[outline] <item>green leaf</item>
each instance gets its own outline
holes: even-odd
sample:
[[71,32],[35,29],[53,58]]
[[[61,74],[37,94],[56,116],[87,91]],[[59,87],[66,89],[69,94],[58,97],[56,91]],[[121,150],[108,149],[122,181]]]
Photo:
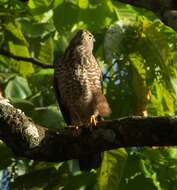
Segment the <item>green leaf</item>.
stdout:
[[11,188],[14,189],[18,189],[19,187],[23,189],[37,189],[35,188],[43,189],[57,177],[57,170],[53,167],[49,168],[47,168],[39,170],[35,170],[24,175],[17,177],[14,182],[10,184]]
[[160,183],[157,178],[157,174],[153,169],[151,166],[150,162],[148,161],[150,160],[142,160],[140,161],[141,167],[141,168],[146,178],[148,178],[152,180],[152,182],[157,189],[158,190],[162,190],[161,185],[160,187]]
[[26,98],[32,94],[28,84],[28,82],[25,78],[18,76],[17,75],[14,79],[9,81],[5,89],[5,96],[8,98],[13,100],[13,98],[25,99]]
[[[29,7],[32,14],[35,15],[39,15],[44,13],[48,11],[52,8],[53,5],[56,0],[29,0],[28,4],[28,8]],[[60,3],[61,0],[59,0]]]
[[119,189],[119,187],[121,179],[123,173],[127,158],[127,154],[124,148],[121,149],[113,150],[105,152],[100,171],[98,175],[98,182],[96,188],[96,189],[100,190],[104,190],[111,189],[109,190]]
[[[66,28],[69,31],[73,31],[77,29],[83,28],[87,28],[92,31],[100,31],[106,27],[108,27],[112,20],[116,20],[116,14],[114,10],[114,6],[110,0],[102,0],[101,4],[100,2],[99,2],[91,4],[90,2],[89,6],[87,6],[86,1],[73,1],[75,2],[68,1],[58,6],[54,11],[54,23],[56,28],[58,32],[66,32]],[[69,13],[69,17],[65,17],[67,11]],[[84,7],[85,8],[80,8],[80,6]]]
[[43,126],[49,127],[53,128],[62,127],[66,125],[63,119],[61,112],[59,112],[59,109],[57,105],[56,106],[50,105],[52,106],[44,107],[37,107],[33,110],[36,110],[31,114],[33,115],[31,115],[35,122],[37,122],[37,123],[42,125]]
[[78,4],[81,9],[87,9],[89,5],[89,4],[88,0],[79,0]]
[[0,170],[4,169],[12,163],[12,160],[13,154],[9,148],[1,141],[0,142]]
[[4,41],[4,35],[1,31],[0,34],[0,47]]
[[[145,149],[143,153],[144,155],[147,159],[143,159],[143,167],[141,168],[145,176],[152,179],[153,183],[158,187],[159,185],[161,188],[162,189],[169,189],[174,186],[174,190],[177,186],[177,182],[176,184],[177,178],[177,174],[176,176],[177,168],[176,166],[177,162],[176,155],[177,151],[176,147],[167,147],[165,148],[158,148],[151,150],[153,149]],[[142,162],[141,165],[142,167]]]
[[49,70],[41,69],[40,70],[40,71],[29,78],[30,86],[31,89],[33,93],[33,96],[30,97],[30,99],[36,107],[42,107],[46,108],[51,105],[56,104],[55,102],[56,102],[55,92],[53,88],[53,72],[54,71],[50,70],[52,72],[45,73]]
[[[131,179],[127,180],[129,182],[127,183],[126,183],[120,187],[120,190],[131,190],[134,189],[132,190],[136,189],[134,190],[138,189],[137,190],[141,189],[146,190],[158,190],[154,185],[151,180],[151,179],[146,178],[145,179],[143,175],[138,175],[136,176]],[[164,189],[159,189],[162,190]]]
[[[78,7],[68,2],[64,3],[63,3],[57,7],[54,11],[53,19],[54,23],[55,26],[58,31],[61,32],[65,31],[67,28],[67,30],[71,29],[74,24],[78,21],[78,15],[79,11]],[[66,17],[66,13],[69,13],[69,17]]]
[[174,91],[177,96],[177,79],[172,77],[171,76],[170,80]]
[[64,0],[55,0],[53,3],[53,8],[55,8],[61,4],[61,2],[62,4]]
[[33,74],[34,72],[34,68],[32,64],[28,62],[24,62],[20,61],[19,63],[18,61],[19,66],[18,69],[19,73],[23,76],[27,76]]
[[9,41],[8,43],[10,51],[11,52],[16,55],[20,56],[21,55],[25,56],[29,56],[29,52],[27,47],[23,45],[17,44],[13,43],[15,42]]
[[43,38],[48,35],[52,33],[55,29],[52,23],[35,23],[31,21],[27,18],[20,18],[22,19],[18,19],[18,23],[20,24],[21,29],[24,34],[30,38]]
[[[157,181],[153,181],[151,177],[154,175],[155,171],[150,170],[151,164],[147,165],[147,167],[149,166],[146,171],[147,172],[145,175],[145,168],[142,167],[142,161],[144,161],[145,156],[142,152],[142,150],[139,150],[139,152],[137,147],[137,150],[133,151],[130,151],[129,154],[124,171],[121,182],[120,187],[121,190],[141,189],[149,190],[150,189],[155,190],[159,190],[157,186],[153,183],[158,183],[157,177],[155,180]],[[146,160],[148,164],[148,155],[147,156],[146,154],[147,158]],[[156,157],[156,161],[158,160]]]
[[79,174],[74,176],[70,176],[68,180],[66,180],[64,187],[64,189],[69,190],[78,190],[78,189],[83,187],[84,186],[90,186],[96,183],[96,175],[93,173],[82,173],[84,174]]
[[8,38],[8,39],[12,36],[15,42],[16,39],[17,41],[18,39],[18,42],[24,45],[28,46],[28,43],[25,38],[21,30],[20,29],[18,24],[10,22],[9,22],[5,24],[4,27],[7,32],[8,32],[7,34],[5,33],[6,38]]
[[15,107],[20,109],[24,111],[26,115],[32,117],[32,114],[34,111],[35,106],[31,101],[23,99],[19,98],[21,99],[17,98],[14,98],[10,100],[14,103],[13,104]]
[[[167,41],[166,35],[161,32],[165,27],[164,25],[158,24],[140,16],[136,17],[136,19],[127,19],[125,22],[123,19],[123,13],[122,15],[122,20],[114,23],[109,29],[106,33],[104,44],[105,50],[105,54],[106,60],[111,64],[115,64],[114,69],[113,66],[109,73],[115,81],[113,82],[118,82],[112,90],[115,89],[117,102],[117,105],[113,104],[116,110],[117,115],[115,116],[119,116],[117,110],[121,109],[121,116],[124,115],[124,108],[130,112],[126,115],[133,114],[141,114],[146,109],[148,101],[147,98],[148,89],[155,85],[157,89],[163,88],[163,97],[162,95],[162,91],[159,93],[156,100],[159,101],[159,108],[163,109],[159,111],[160,115],[167,114],[174,114],[174,101],[172,95],[170,95],[171,86],[170,81],[171,76],[174,76],[174,68],[169,60],[170,54],[170,47]],[[150,113],[154,113],[153,109],[149,109]],[[157,102],[153,105],[157,107]],[[127,105],[126,109],[123,105]],[[163,98],[160,100],[161,96]],[[109,89],[107,92],[109,93]],[[120,104],[120,100],[122,100]]]
[[54,72],[54,70],[52,69],[39,69],[41,70],[37,73],[35,74],[40,75],[48,75],[53,76]]
[[62,3],[63,3],[63,0],[29,0],[28,5],[29,9],[30,7],[30,11],[35,17],[36,19],[36,15],[42,15],[42,13],[45,18],[45,14],[51,10],[54,9]]
[[154,84],[151,89],[152,89],[152,93],[150,103],[152,103],[148,105],[148,109],[150,113],[152,113],[154,115],[173,115],[175,112],[175,102],[173,96],[174,95],[170,93],[168,89],[166,89],[163,85],[158,83],[154,83]]
[[39,44],[38,42],[36,43],[34,42],[32,47],[35,53],[35,57],[36,57],[40,60],[45,64],[45,63],[50,64],[50,63],[52,64],[54,60],[54,50],[53,39],[51,38],[46,39],[43,43]]
[[[11,63],[10,63],[12,67],[22,75],[25,76],[29,75],[33,73],[34,73],[34,69],[32,64],[28,62],[21,61],[11,60]],[[12,54],[24,57],[29,57],[29,52],[27,47],[26,46],[17,44],[11,41],[8,42],[9,49]]]
[[108,62],[112,62],[112,60],[116,59],[119,61],[124,61],[128,66],[129,60],[133,61],[134,66],[138,68],[138,72],[145,78],[147,77],[147,82],[152,84],[153,79],[157,78],[159,80],[160,76],[168,80],[169,80],[170,69],[169,68],[170,66],[169,61],[170,49],[168,44],[166,40],[166,36],[160,32],[159,28],[166,27],[162,25],[157,25],[147,19],[143,19],[139,16],[136,22],[131,20],[127,20],[126,22],[119,21],[113,24],[110,28],[106,34],[104,45],[105,47],[105,52],[106,58]]

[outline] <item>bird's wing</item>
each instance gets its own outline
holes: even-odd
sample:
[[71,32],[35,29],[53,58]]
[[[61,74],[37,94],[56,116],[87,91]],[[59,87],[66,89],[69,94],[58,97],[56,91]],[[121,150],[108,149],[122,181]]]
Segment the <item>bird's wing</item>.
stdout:
[[103,73],[99,64],[96,58],[93,56],[92,59],[93,62],[94,60],[95,64],[96,66],[97,64],[97,73],[99,77],[101,89],[103,92]]
[[56,94],[57,100],[61,111],[64,119],[67,125],[71,125],[71,122],[70,115],[65,103],[64,102],[60,94],[60,91],[59,90],[56,76],[54,76],[54,87]]

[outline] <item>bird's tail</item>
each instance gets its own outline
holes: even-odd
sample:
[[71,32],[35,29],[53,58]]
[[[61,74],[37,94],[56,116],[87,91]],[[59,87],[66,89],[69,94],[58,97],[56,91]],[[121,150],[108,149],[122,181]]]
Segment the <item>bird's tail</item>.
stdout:
[[97,153],[93,155],[90,156],[90,154],[88,157],[80,158],[79,161],[79,166],[81,171],[90,171],[92,169],[96,169],[100,167],[102,160],[101,152]]
[[111,114],[111,110],[107,101],[106,97],[102,94],[101,90],[99,91],[95,94],[94,95],[96,105],[99,112],[99,115],[104,117],[105,116],[109,116]]

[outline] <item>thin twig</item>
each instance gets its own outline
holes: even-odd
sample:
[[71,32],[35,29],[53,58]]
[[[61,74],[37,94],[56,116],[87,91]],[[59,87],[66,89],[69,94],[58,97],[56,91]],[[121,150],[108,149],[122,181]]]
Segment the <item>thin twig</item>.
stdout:
[[46,64],[41,62],[35,58],[29,57],[18,56],[11,53],[5,50],[0,49],[2,50],[0,50],[0,55],[6,56],[7,57],[12,58],[19,61],[23,61],[30,62],[35,65],[39,66],[43,68],[53,68],[55,67],[51,64]]

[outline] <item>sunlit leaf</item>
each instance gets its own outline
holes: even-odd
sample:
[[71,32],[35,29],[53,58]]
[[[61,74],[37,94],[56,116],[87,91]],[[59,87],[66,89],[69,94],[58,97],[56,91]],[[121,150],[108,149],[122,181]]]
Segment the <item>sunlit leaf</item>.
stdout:
[[29,0],[28,5],[32,14],[37,15],[43,14],[44,13],[48,11],[52,8],[54,8],[63,2],[63,0]]
[[40,61],[45,63],[44,64],[46,63],[49,64],[51,63],[52,65],[54,58],[54,46],[52,38],[48,38],[45,42],[46,43],[41,43],[40,48],[39,46],[38,51],[36,48],[36,55]]
[[[10,64],[11,64],[14,69],[24,76],[32,74],[34,71],[33,65],[31,63],[22,61],[17,61],[13,59],[12,59]],[[29,57],[29,52],[27,47],[23,45],[15,44],[14,42],[10,41],[8,43],[9,48],[11,53],[15,55],[25,57]]]
[[118,149],[116,150],[112,150],[104,153],[104,158],[102,162],[101,168],[98,177],[98,185],[97,183],[96,189],[102,190],[111,189],[109,190],[119,189],[120,182],[122,177],[123,173],[127,158],[127,154],[125,150],[126,149]]
[[28,46],[28,43],[25,38],[22,32],[19,27],[16,23],[8,22],[10,23],[6,23],[4,26],[6,31],[8,31],[7,35],[6,33],[4,34],[8,36],[5,37],[9,38],[10,36],[9,37],[10,33],[14,39],[14,40],[18,40],[19,44],[21,42],[22,44]]
[[23,32],[23,33],[29,37],[36,38],[43,38],[47,35],[51,33],[55,30],[54,26],[50,23],[34,23],[28,19],[26,18],[21,18],[23,19],[18,19],[18,23],[20,24],[21,29]]
[[78,3],[80,8],[85,9],[87,8],[89,4],[88,0],[79,0],[79,2]]

